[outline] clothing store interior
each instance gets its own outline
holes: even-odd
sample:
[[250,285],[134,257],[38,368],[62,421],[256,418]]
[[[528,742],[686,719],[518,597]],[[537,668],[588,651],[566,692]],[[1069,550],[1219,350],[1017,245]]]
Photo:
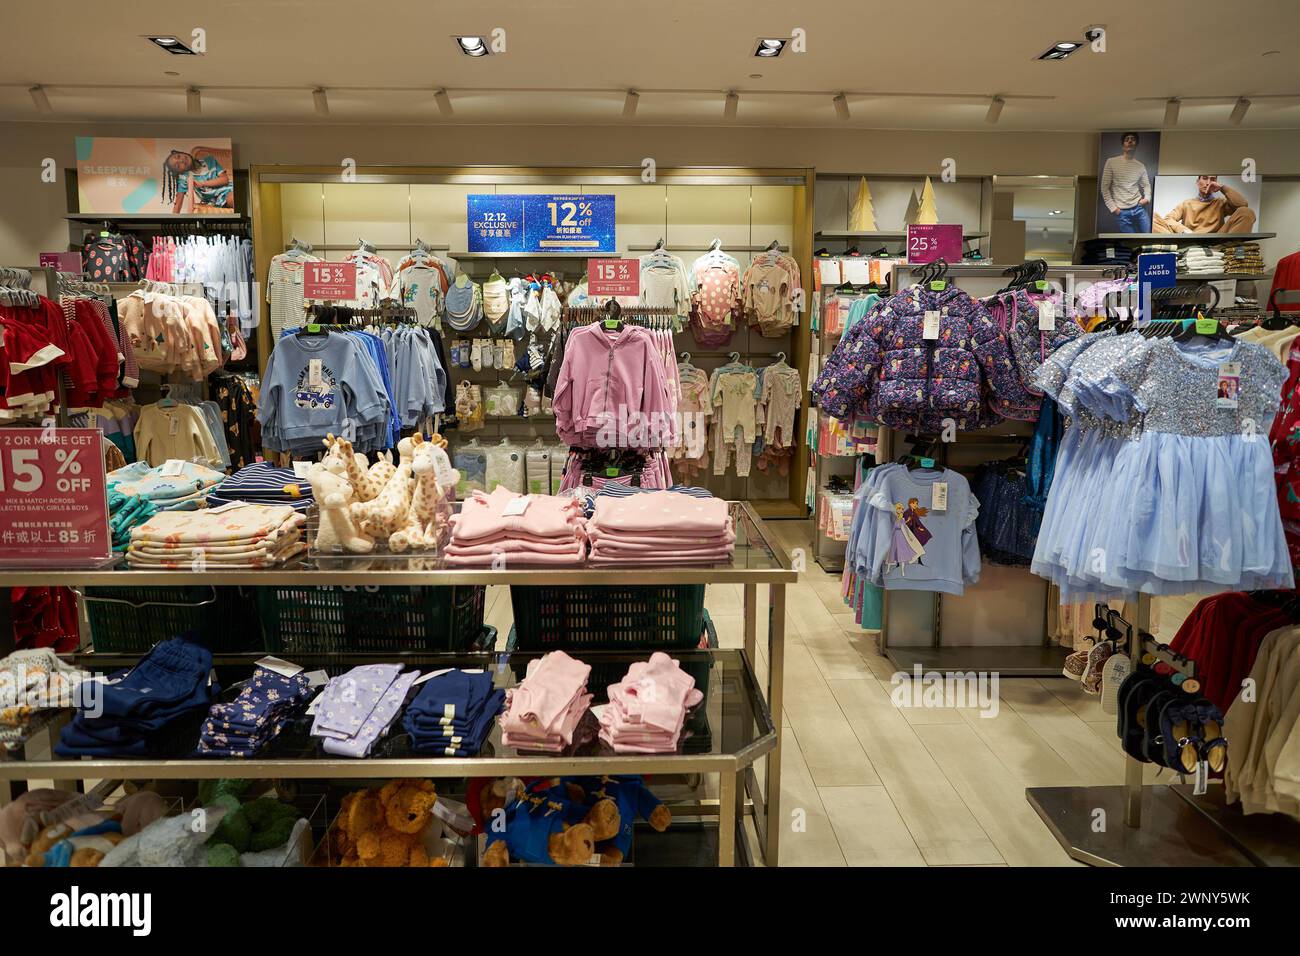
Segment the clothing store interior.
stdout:
[[665,3],[632,19],[588,0],[557,5],[491,0],[439,10],[400,0],[372,19],[336,0],[198,6],[70,3],[6,5],[7,54],[0,61],[0,740],[0,860],[7,867],[732,867],[1273,867],[1300,863],[1300,11],[1293,2],[940,3],[916,12],[848,4]]

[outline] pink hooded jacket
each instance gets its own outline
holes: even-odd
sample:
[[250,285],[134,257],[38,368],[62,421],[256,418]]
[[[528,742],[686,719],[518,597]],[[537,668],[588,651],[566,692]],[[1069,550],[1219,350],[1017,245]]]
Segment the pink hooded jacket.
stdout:
[[608,332],[598,323],[575,329],[568,337],[553,399],[557,433],[561,440],[574,446],[631,447],[659,448],[675,441],[676,429],[661,357],[649,330],[627,325],[617,332]]

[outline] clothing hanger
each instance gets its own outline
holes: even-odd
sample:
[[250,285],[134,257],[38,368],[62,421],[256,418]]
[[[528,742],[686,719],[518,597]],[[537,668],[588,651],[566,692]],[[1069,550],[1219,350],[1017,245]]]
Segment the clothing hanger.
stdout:
[[1266,305],[1266,309],[1271,309],[1273,314],[1261,323],[1262,328],[1274,331],[1292,327],[1300,323],[1300,312],[1292,313],[1288,316],[1282,314],[1278,301],[1278,296],[1281,295],[1286,297],[1282,304],[1289,304],[1294,301],[1300,301],[1295,297],[1300,296],[1300,290],[1285,288],[1277,288],[1272,290]]
[[376,248],[374,245],[363,238],[359,238],[359,246],[357,251],[371,255],[376,255]]
[[773,366],[786,364],[786,353],[782,351],[779,351],[775,354],[775,358],[772,364]]
[[605,317],[602,322],[602,327],[607,330],[613,331],[620,330],[624,327],[622,319],[622,308],[615,298],[610,298],[605,306]]

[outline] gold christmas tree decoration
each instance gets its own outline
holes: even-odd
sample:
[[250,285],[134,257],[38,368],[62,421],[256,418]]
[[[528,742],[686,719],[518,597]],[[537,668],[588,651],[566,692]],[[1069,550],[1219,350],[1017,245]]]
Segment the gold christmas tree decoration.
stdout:
[[935,224],[939,222],[939,218],[936,205],[934,191],[929,177],[927,177],[924,184],[920,200],[920,205],[917,211],[916,224]]
[[874,232],[877,228],[871,194],[866,179],[862,177],[858,188],[857,195],[851,210],[849,220],[849,230],[857,232]]

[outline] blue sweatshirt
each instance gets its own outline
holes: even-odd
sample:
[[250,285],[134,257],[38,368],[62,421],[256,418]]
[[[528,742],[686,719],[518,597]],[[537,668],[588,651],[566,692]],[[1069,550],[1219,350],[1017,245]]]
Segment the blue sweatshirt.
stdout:
[[359,434],[364,423],[381,422],[386,429],[390,413],[386,391],[373,358],[364,352],[362,344],[349,334],[330,333],[326,336],[284,336],[276,345],[267,365],[258,413],[265,434],[274,438],[277,443],[267,445],[278,450],[303,444],[314,439],[317,443],[328,433],[345,434],[344,422],[350,419]]

